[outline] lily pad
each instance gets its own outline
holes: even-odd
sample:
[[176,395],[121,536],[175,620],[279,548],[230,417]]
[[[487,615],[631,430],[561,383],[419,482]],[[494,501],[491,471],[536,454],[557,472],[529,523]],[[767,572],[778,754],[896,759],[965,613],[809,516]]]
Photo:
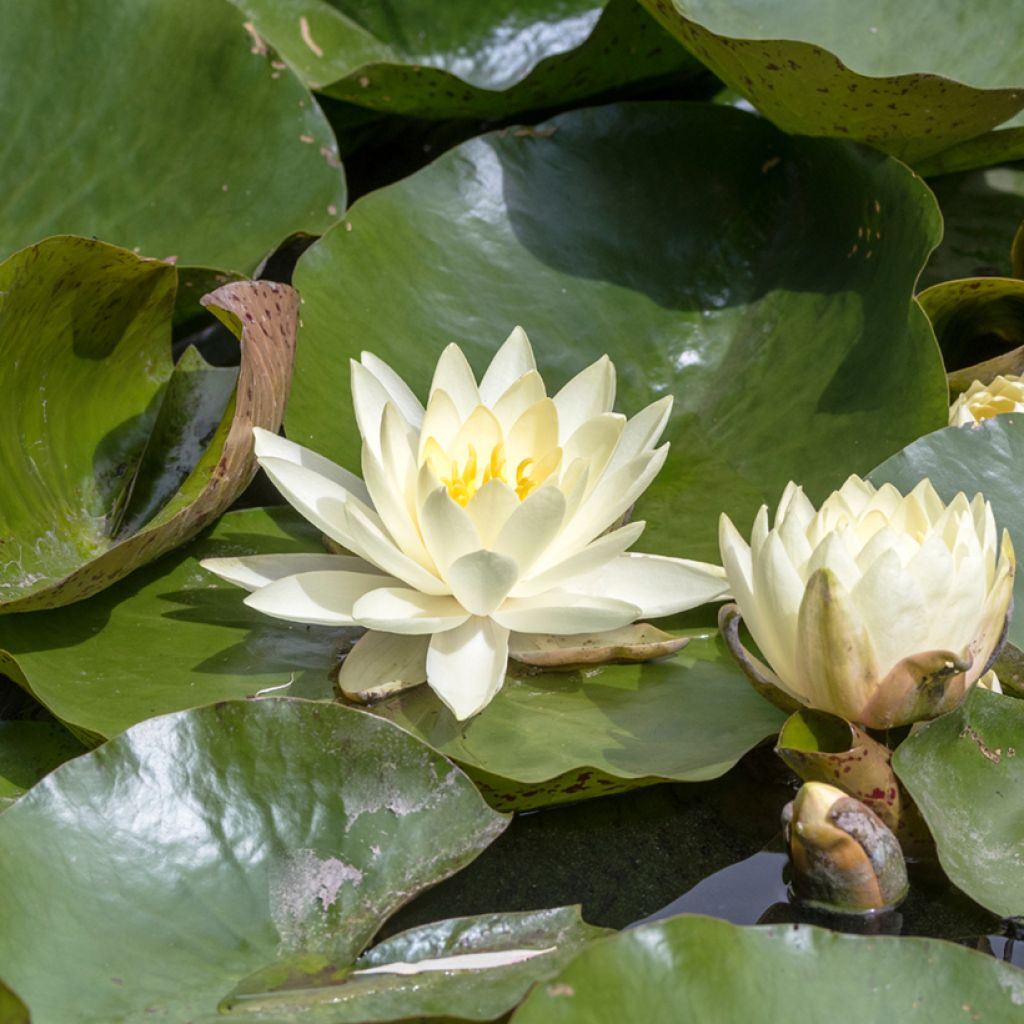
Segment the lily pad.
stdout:
[[[1009,530],[1018,558],[1024,553],[1024,488],[1020,469],[1024,462],[1024,416],[1008,413],[990,418],[973,427],[948,427],[918,439],[870,473],[870,479],[876,486],[889,481],[906,494],[923,478],[928,477],[943,500],[948,502],[961,490],[971,497],[979,491],[991,502],[997,527]],[[1019,647],[1024,646],[1024,613],[1011,616],[1008,639]],[[1018,572],[1015,579],[1014,604],[1017,609],[1024,609],[1024,573]]]
[[67,760],[86,752],[86,748],[67,730],[57,722],[17,720],[13,721],[0,721],[0,811],[11,805],[16,799],[48,773]]
[[[235,1014],[253,1024],[278,1024],[285,1016],[316,1024],[337,1024],[408,1020],[441,1020],[492,1021],[517,1007],[532,985],[556,974],[585,944],[612,933],[607,929],[590,927],[581,919],[578,906],[547,910],[454,919],[415,928],[388,938],[363,954],[351,967],[335,968],[323,957],[306,957],[299,963],[270,969],[242,983],[221,1004],[222,1013]],[[509,963],[490,963],[505,958]]]
[[30,1024],[30,1018],[27,1009],[22,1001],[0,980],[0,1019],[7,1024]]
[[[180,265],[249,274],[286,236],[296,232],[321,233],[345,207],[345,185],[331,128],[308,91],[290,70],[256,45],[243,26],[244,18],[227,0],[134,0],[129,4],[67,4],[60,0],[1,0],[0,64],[5,70],[0,102],[0,134],[6,142],[0,198],[0,256],[54,233],[71,233],[99,237],[154,258],[175,257]],[[40,74],[40,67],[64,69],[60,74]]]
[[763,114],[786,131],[863,140],[909,161],[922,159],[1001,125],[1024,107],[1024,62],[1015,41],[1024,29],[1024,11],[993,0],[957,0],[908,8],[877,0],[851,4],[838,0],[800,0],[782,4],[768,0],[737,0],[726,5],[714,0],[641,0],[662,24],[718,76],[754,103]]
[[251,20],[256,32],[267,39],[311,88],[361,107],[424,118],[495,118],[570,103],[621,87],[690,77],[704,70],[633,0],[501,0],[484,5],[462,0],[432,6],[406,0],[384,6],[364,0],[232,0]]
[[820,499],[853,471],[866,470],[910,440],[947,422],[948,408],[943,369],[929,325],[911,299],[913,283],[941,230],[929,191],[900,164],[869,149],[835,141],[788,138],[763,120],[734,109],[699,104],[639,103],[572,112],[531,130],[493,133],[461,145],[410,178],[360,199],[346,220],[303,254],[294,278],[304,298],[302,340],[286,423],[288,436],[358,471],[360,443],[351,408],[348,359],[366,348],[387,361],[415,388],[428,381],[443,345],[458,341],[479,373],[516,322],[529,333],[550,392],[606,351],[618,365],[620,407],[631,414],[662,394],[676,396],[666,435],[673,445],[667,464],[638,506],[636,516],[649,522],[638,548],[716,562],[719,512],[749,524],[761,502],[775,501],[788,479],[798,478]]
[[514,1015],[511,1024],[615,1024],[627,1020],[642,1020],[651,1024],[673,1024],[682,1019],[721,1024],[745,1020],[790,1020],[798,1007],[802,1019],[842,1024],[892,1020],[914,1024],[959,1024],[966,1019],[999,1021],[1015,1019],[1024,1000],[1024,975],[1016,967],[953,944],[931,939],[853,936],[809,926],[740,927],[711,918],[683,915],[628,931],[590,945],[555,978],[537,987]]
[[399,730],[351,709],[300,701],[275,700],[263,702],[229,702],[147,721],[94,752],[59,768],[0,817],[0,913],[4,922],[0,944],[5,979],[24,999],[36,1024],[72,1024],[89,1021],[191,1020],[214,1011],[219,999],[241,979],[279,955],[318,954],[352,963],[386,918],[415,894],[469,863],[505,826],[458,769]]
[[233,282],[203,300],[241,338],[241,371],[211,367],[193,350],[172,366],[169,334],[177,273],[173,267],[94,240],[66,236],[48,239],[0,263],[0,313],[5,400],[0,415],[7,500],[0,511],[0,611],[26,611],[79,601],[193,536],[233,502],[255,473],[251,431],[255,424],[275,431],[280,424],[289,384],[297,316],[297,298],[289,287],[265,282]]
[[1024,705],[1019,700],[975,687],[958,709],[920,728],[897,748],[893,763],[899,777],[919,807],[935,839],[939,860],[951,880],[975,901],[1004,917],[1024,916],[1024,891],[1019,884],[1024,867]]

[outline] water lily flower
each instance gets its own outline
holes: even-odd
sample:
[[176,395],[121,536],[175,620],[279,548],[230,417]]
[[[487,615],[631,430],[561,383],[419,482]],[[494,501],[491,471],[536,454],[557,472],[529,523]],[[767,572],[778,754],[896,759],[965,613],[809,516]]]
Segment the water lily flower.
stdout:
[[968,425],[972,427],[985,420],[1002,413],[1024,411],[1024,377],[1012,375],[1000,375],[986,385],[976,379],[966,391],[959,395],[950,407],[950,425],[959,426]]
[[720,548],[729,583],[742,617],[768,666],[740,647],[736,628],[730,629],[733,651],[757,685],[771,684],[796,702],[875,728],[887,728],[935,716],[953,708],[989,667],[1002,642],[1011,607],[1015,556],[1006,530],[1000,544],[990,504],[979,494],[970,502],[961,492],[946,506],[927,479],[905,497],[890,484],[877,488],[853,475],[816,510],[796,483],[787,485],[770,528],[766,505],[757,514],[749,546],[726,515],[720,520]]
[[782,818],[792,873],[792,892],[800,902],[839,913],[864,913],[892,908],[904,899],[909,888],[905,859],[896,837],[878,816],[865,805],[836,787],[820,782],[808,782],[801,787],[795,799],[784,808]]
[[438,361],[425,408],[392,368],[368,352],[351,364],[353,404],[362,441],[362,480],[310,450],[264,431],[255,431],[257,460],[289,503],[349,554],[274,555],[206,560],[204,567],[252,591],[244,603],[271,616],[300,622],[368,628],[344,662],[338,684],[346,695],[385,694],[426,681],[459,720],[479,712],[503,685],[512,633],[570,636],[616,630],[643,617],[665,616],[725,596],[724,570],[710,564],[628,551],[645,526],[621,520],[663,465],[669,445],[656,446],[670,413],[671,398],[661,398],[630,419],[613,412],[616,372],[607,356],[600,358],[548,398],[525,333],[517,327],[493,358],[479,385],[460,347],[449,344]]

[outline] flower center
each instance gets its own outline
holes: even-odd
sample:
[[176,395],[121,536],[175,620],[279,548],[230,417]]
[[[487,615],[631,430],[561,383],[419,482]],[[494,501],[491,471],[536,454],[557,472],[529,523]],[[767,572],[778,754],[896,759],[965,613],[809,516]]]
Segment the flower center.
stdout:
[[493,446],[487,462],[481,468],[475,446],[468,445],[465,461],[461,468],[457,460],[451,459],[449,476],[440,478],[451,498],[464,508],[480,488],[492,480],[499,480],[513,487],[520,501],[524,500],[538,484],[532,473],[535,462],[534,458],[525,458],[516,467],[513,484],[506,471],[505,444],[501,442]]

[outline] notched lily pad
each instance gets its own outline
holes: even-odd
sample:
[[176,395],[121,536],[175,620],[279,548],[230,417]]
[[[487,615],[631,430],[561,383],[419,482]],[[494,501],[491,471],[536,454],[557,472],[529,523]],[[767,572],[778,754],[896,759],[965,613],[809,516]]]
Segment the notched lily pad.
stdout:
[[748,98],[767,117],[787,132],[857,139],[909,161],[920,160],[997,127],[1024,108],[1024,68],[1014,41],[1024,29],[1024,16],[1018,8],[1009,9],[997,0],[972,0],[906,8],[884,3],[849,4],[839,0],[817,0],[780,4],[771,0],[740,0],[725,5],[712,0],[640,0],[667,29],[726,83]]
[[940,862],[951,880],[979,904],[1005,917],[1024,916],[1024,894],[1020,882],[1024,868],[1024,702],[974,687],[960,708],[918,729],[896,749],[893,767],[920,809],[934,837]]
[[508,820],[489,809],[462,771],[399,729],[356,710],[304,700],[231,701],[146,721],[90,754],[61,766],[0,816],[0,919],[0,956],[6,980],[24,999],[36,1024],[205,1019],[238,981],[276,959],[306,954],[352,964],[386,919],[408,900],[472,861],[505,827]]
[[251,20],[251,30],[280,52],[310,88],[360,107],[423,118],[500,118],[577,101],[621,87],[684,80],[702,72],[701,66],[672,40],[634,0],[499,0],[482,6],[470,0],[456,0],[433,6],[402,0],[385,8],[355,0],[232,0]]
[[202,301],[239,336],[243,356],[235,385],[235,371],[211,367],[192,349],[173,367],[170,352],[170,322],[175,293],[175,268],[93,240],[64,235],[40,242],[0,263],[0,344],[6,400],[0,413],[7,499],[0,512],[0,612],[21,612],[64,605],[89,596],[195,535],[233,502],[255,473],[251,427],[279,428],[290,381],[297,317],[297,297],[290,287],[267,282],[239,282],[223,286]]
[[256,1024],[278,1022],[285,1016],[316,1024],[355,1024],[415,1019],[419,1021],[489,1021],[502,1017],[519,1003],[533,984],[553,976],[590,941],[611,934],[609,929],[591,927],[581,919],[578,906],[546,910],[459,918],[413,928],[385,940],[363,953],[355,963],[340,966],[323,957],[307,956],[267,968],[242,982],[220,1005],[221,1012]]
[[570,669],[603,664],[645,662],[672,655],[682,649],[689,641],[688,637],[675,636],[647,623],[637,623],[599,634],[587,634],[565,637],[536,634],[515,634],[510,642],[510,657],[526,666],[549,669]]

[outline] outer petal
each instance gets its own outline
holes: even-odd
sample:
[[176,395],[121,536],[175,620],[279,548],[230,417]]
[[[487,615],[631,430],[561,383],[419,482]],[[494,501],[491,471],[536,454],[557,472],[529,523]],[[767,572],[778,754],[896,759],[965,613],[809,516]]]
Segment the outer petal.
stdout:
[[674,614],[713,601],[725,600],[729,595],[729,587],[723,567],[701,562],[641,553],[625,553],[588,574],[574,578],[565,585],[575,593],[596,596],[610,595],[639,607],[638,617],[649,618]]
[[358,641],[345,658],[338,675],[338,684],[344,695],[359,701],[376,700],[422,683],[426,680],[426,655],[429,643],[428,636],[414,636],[368,631]]
[[611,411],[614,404],[616,384],[615,369],[608,356],[604,355],[571,379],[553,398],[558,412],[559,432],[559,442],[566,440],[587,420],[597,415]]
[[355,622],[368,628],[390,633],[413,635],[433,634],[454,628],[466,620],[468,614],[453,597],[427,595],[415,590],[399,587],[379,587],[363,593],[355,602],[352,609],[352,617]]
[[442,576],[446,576],[449,566],[458,559],[482,546],[472,519],[465,509],[452,499],[444,487],[438,487],[429,494],[423,504],[420,514],[420,526],[426,546]]
[[311,470],[342,487],[354,496],[368,505],[371,500],[364,482],[359,477],[328,459],[311,450],[261,428],[253,428],[256,458],[260,461],[264,458],[275,458],[301,466]]
[[369,446],[364,442],[362,459],[364,474],[376,510],[389,534],[399,549],[429,571],[435,570],[435,563],[424,546],[417,524],[411,516],[407,499],[405,482],[389,475]]
[[320,553],[293,553],[289,554],[269,554],[234,557],[211,558],[200,561],[201,567],[232,583],[252,592],[284,577],[319,571],[352,572],[366,574],[380,574],[380,569],[357,557]]
[[516,632],[567,635],[607,631],[632,623],[641,613],[639,606],[612,598],[578,594],[565,590],[552,590],[530,598],[510,598],[491,617],[501,625]]
[[802,699],[814,707],[834,713],[853,721],[859,721],[881,679],[874,646],[850,598],[835,575],[827,567],[816,571],[809,580],[799,613],[796,658],[799,691]]
[[619,444],[611,459],[607,468],[608,473],[613,472],[641,454],[653,450],[659,439],[668,421],[673,405],[673,396],[666,396],[646,407],[625,423]]
[[422,421],[424,410],[421,403],[406,383],[391,366],[372,353],[365,351],[361,353],[361,363],[379,382],[409,425],[418,429]]
[[428,684],[458,720],[463,720],[483,709],[503,685],[507,664],[509,631],[487,618],[472,617],[455,629],[436,635],[431,640],[426,662]]
[[481,487],[468,503],[465,510],[476,528],[481,547],[492,548],[496,538],[510,517],[522,505],[514,490],[502,480],[493,479]]
[[350,360],[350,376],[353,407],[359,431],[362,437],[378,455],[381,418],[384,406],[391,400],[387,389],[364,365],[354,360]]
[[445,348],[437,362],[430,390],[431,396],[436,389],[444,390],[450,396],[463,420],[467,418],[476,407],[481,404],[479,392],[474,375],[460,347],[453,343]]
[[447,578],[452,590],[453,596],[463,608],[475,615],[485,616],[491,614],[505,599],[518,578],[518,568],[513,560],[491,551],[479,550],[463,556],[452,563],[447,572]]
[[481,402],[492,407],[502,395],[518,380],[531,371],[537,369],[533,352],[526,334],[522,327],[516,326],[492,359],[480,383],[479,390]]
[[315,571],[281,578],[250,594],[243,602],[249,607],[276,618],[306,623],[337,626],[357,624],[352,615],[354,605],[364,594],[393,582],[387,577],[375,574],[323,571]]
[[566,498],[556,486],[543,486],[527,497],[511,514],[492,545],[494,551],[513,560],[517,567],[517,577],[524,575],[544,553],[561,529],[566,508]]

